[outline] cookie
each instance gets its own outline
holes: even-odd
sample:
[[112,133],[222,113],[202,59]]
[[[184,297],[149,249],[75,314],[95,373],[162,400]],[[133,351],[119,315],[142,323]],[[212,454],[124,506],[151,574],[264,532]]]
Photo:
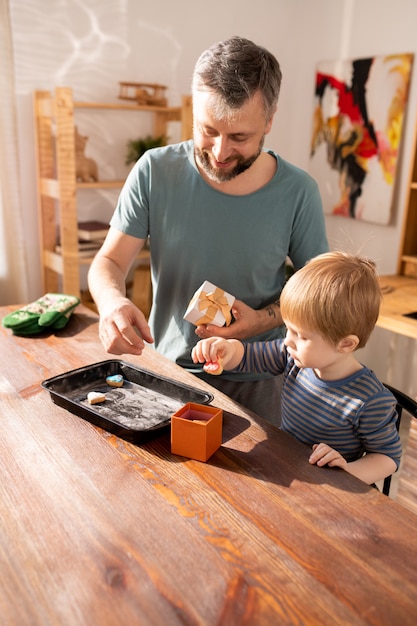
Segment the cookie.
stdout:
[[223,366],[220,358],[216,361],[206,361],[203,367],[204,371],[205,371],[210,374],[215,375],[220,375],[223,371]]
[[89,404],[96,404],[104,402],[106,400],[106,396],[104,393],[98,392],[89,392],[87,396],[87,400]]
[[119,387],[123,386],[123,376],[120,374],[116,374],[114,375],[110,375],[106,377],[106,382],[109,386],[114,387]]

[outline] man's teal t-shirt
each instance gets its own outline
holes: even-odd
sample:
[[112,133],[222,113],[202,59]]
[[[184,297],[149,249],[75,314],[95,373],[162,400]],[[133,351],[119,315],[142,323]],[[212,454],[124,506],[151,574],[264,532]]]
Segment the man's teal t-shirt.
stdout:
[[[198,340],[193,324],[182,319],[191,297],[206,279],[255,309],[260,309],[277,300],[284,284],[286,259],[290,258],[296,270],[311,258],[328,250],[321,200],[317,184],[308,174],[269,151],[277,160],[277,169],[272,181],[255,192],[244,196],[229,195],[211,187],[200,175],[194,160],[193,140],[150,150],[136,163],[128,177],[120,195],[111,225],[118,230],[139,238],[150,237],[153,303],[149,322],[157,351],[191,369],[195,369],[190,356],[192,347]],[[261,374],[226,373],[225,377],[236,380],[246,380],[266,377]],[[250,340],[272,339],[283,335],[284,329],[278,328]]]

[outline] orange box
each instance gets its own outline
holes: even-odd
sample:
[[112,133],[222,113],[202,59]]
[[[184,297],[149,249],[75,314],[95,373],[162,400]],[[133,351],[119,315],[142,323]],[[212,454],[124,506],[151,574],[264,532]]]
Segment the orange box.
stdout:
[[222,433],[223,411],[215,407],[194,403],[188,403],[173,414],[171,421],[171,453],[205,462],[221,445],[222,441]]

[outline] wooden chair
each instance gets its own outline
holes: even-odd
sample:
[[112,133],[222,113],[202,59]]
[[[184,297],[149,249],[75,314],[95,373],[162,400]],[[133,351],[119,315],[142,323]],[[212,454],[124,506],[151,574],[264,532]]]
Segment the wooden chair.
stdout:
[[[412,417],[417,418],[417,402],[410,397],[406,394],[399,390],[385,383],[384,382],[385,387],[393,394],[396,399],[397,403],[397,407],[398,418],[396,426],[399,431],[402,416],[402,412],[405,411],[411,415]],[[392,475],[385,478],[383,484],[383,488],[382,490],[385,495],[389,495],[391,485],[391,481]],[[417,475],[416,478],[417,481]]]

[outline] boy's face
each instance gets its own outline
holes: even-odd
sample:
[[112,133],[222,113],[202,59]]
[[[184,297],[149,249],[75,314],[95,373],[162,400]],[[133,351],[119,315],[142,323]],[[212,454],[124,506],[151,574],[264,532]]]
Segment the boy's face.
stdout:
[[335,345],[323,338],[323,336],[316,331],[311,331],[295,325],[284,319],[287,330],[286,336],[284,341],[288,352],[295,362],[298,367],[323,370],[334,365],[336,361],[340,360],[342,354]]
[[211,91],[198,91],[193,94],[194,138],[197,165],[210,179],[218,183],[230,180],[246,170],[255,162],[262,150],[265,135],[270,131],[272,124],[272,119],[267,123],[265,118],[262,100],[259,93],[255,94],[250,100],[245,103],[232,120],[226,119],[219,120],[215,113],[214,105],[215,101]]

